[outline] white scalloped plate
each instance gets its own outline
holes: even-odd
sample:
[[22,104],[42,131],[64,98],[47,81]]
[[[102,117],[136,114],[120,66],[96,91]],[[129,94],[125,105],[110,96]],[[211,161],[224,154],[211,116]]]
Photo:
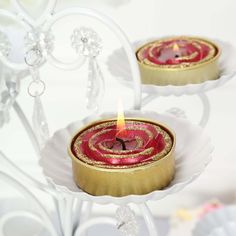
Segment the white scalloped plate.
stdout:
[[[155,93],[161,96],[165,96],[176,95],[174,96],[188,95],[200,93],[210,90],[223,85],[231,79],[236,75],[236,48],[229,43],[223,41],[217,40],[213,40],[218,44],[222,51],[222,53],[219,60],[221,73],[219,78],[216,80],[209,80],[199,84],[189,84],[182,86],[178,86],[170,85],[166,86],[146,85],[142,84],[142,91],[146,93]],[[120,48],[114,51],[108,58],[107,63],[110,73],[118,79],[118,81],[125,85],[125,86],[132,87],[132,77],[127,57],[125,54],[124,50]],[[145,43],[153,40],[153,38],[144,41],[134,42],[133,44],[134,48],[137,48]]]
[[236,206],[229,206],[217,210],[208,214],[200,220],[193,231],[193,236],[235,236],[236,234]]
[[210,142],[209,137],[204,134],[203,129],[190,123],[184,119],[180,119],[168,114],[164,114],[160,115],[155,112],[143,111],[130,111],[126,113],[126,117],[136,117],[145,118],[158,121],[166,124],[176,132],[177,141],[175,159],[176,157],[176,172],[174,180],[170,184],[169,186],[162,190],[157,190],[145,195],[131,195],[123,197],[99,196],[93,196],[84,192],[75,185],[72,176],[72,171],[71,160],[67,152],[70,140],[75,133],[79,129],[90,122],[95,120],[116,117],[116,114],[106,113],[96,116],[91,116],[81,121],[70,124],[67,128],[57,131],[51,139],[50,139],[41,153],[41,157],[40,164],[46,177],[54,184],[58,190],[65,193],[69,193],[82,200],[91,201],[102,204],[112,203],[121,204],[126,204],[130,202],[140,203],[145,202],[148,200],[158,200],[163,198],[170,194],[177,192],[194,180],[203,172],[206,166],[210,161],[213,148]]

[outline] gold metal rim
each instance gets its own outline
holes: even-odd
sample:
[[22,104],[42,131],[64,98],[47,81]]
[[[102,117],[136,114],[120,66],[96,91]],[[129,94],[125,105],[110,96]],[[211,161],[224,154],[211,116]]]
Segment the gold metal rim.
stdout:
[[[182,71],[195,69],[199,67],[204,67],[202,66],[207,65],[214,62],[218,59],[221,54],[221,50],[217,44],[207,39],[199,37],[189,36],[176,36],[174,37],[166,37],[151,41],[151,42],[146,43],[138,48],[136,51],[136,57],[138,62],[140,66],[145,68],[145,67],[151,70],[172,71]],[[142,48],[159,40],[169,40],[174,39],[192,39],[201,40],[209,44],[210,44],[216,48],[217,54],[212,58],[204,62],[186,67],[182,67],[174,68],[168,67],[168,68],[151,65],[148,65],[140,61],[137,55],[137,54]]]
[[77,136],[85,130],[97,124],[117,120],[113,118],[109,119],[105,119],[97,121],[95,121],[89,124],[78,131],[76,133],[73,137],[68,148],[68,152],[73,161],[77,163],[85,166],[92,169],[105,172],[130,172],[131,168],[133,171],[137,170],[141,170],[145,168],[153,166],[159,161],[163,159],[165,159],[169,156],[173,154],[176,144],[176,136],[174,132],[168,127],[160,122],[156,122],[152,120],[141,118],[125,118],[125,120],[139,121],[148,122],[159,126],[163,129],[169,134],[172,139],[172,146],[169,152],[161,158],[148,164],[136,167],[132,167],[124,169],[122,168],[113,169],[98,167],[94,165],[90,165],[82,161],[76,157],[73,153],[71,149],[75,139],[77,138]]

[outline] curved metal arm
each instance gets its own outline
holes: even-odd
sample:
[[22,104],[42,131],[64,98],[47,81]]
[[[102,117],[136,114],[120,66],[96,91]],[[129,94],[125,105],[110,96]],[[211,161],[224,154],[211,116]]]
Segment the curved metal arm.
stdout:
[[23,19],[27,21],[32,27],[37,27],[43,24],[54,10],[54,9],[56,6],[57,0],[47,0],[47,5],[43,13],[38,19],[34,19],[26,10],[22,5],[19,0],[11,0],[12,4],[14,7],[14,8],[18,10],[19,14],[22,18]]
[[[79,227],[88,221],[90,216],[91,216],[91,215],[93,204],[94,203],[90,202],[83,201],[83,206],[85,213],[82,215],[80,215],[80,218],[78,226]],[[87,235],[85,231],[84,232],[83,234],[81,231],[80,236],[85,236]]]
[[[48,182],[48,185],[43,184],[30,176],[19,168],[12,162],[4,154],[0,152],[0,154],[7,164],[9,168],[13,169],[13,173],[17,174],[17,172],[19,176],[23,176],[29,183],[30,185],[42,190],[43,191],[50,193],[53,198],[53,200],[57,214],[58,220],[60,222],[60,226],[61,228],[61,224],[59,214],[59,208],[57,198],[59,197],[57,196],[55,186]],[[13,105],[13,106],[26,131],[31,142],[33,146],[37,156],[40,157],[40,147],[36,137],[32,128],[28,120],[20,106],[16,101]]]
[[158,234],[155,224],[154,219],[150,210],[146,203],[139,205],[139,207],[141,211],[145,221],[149,232],[149,236],[158,236]]
[[199,96],[199,97],[203,105],[203,111],[201,119],[199,123],[200,126],[204,128],[207,124],[210,116],[210,111],[211,109],[209,100],[206,94],[202,93],[197,95]]
[[160,96],[157,94],[147,94],[142,100],[142,107],[144,107],[145,106],[158,97]]
[[82,214],[82,211],[83,201],[78,198],[76,198],[74,204],[74,212],[73,223],[73,227],[74,231],[78,226],[79,224],[78,220],[78,216]]
[[72,196],[70,196],[66,198],[66,207],[64,213],[65,211],[64,220],[63,218],[64,222],[64,236],[72,236],[73,232],[73,217],[72,219],[73,206],[74,200]]
[[85,60],[85,58],[81,56],[76,59],[75,61],[71,62],[63,62],[55,57],[51,54],[47,56],[47,61],[51,64],[60,69],[65,70],[73,70],[79,68],[84,64]]
[[[35,207],[38,211],[40,215],[45,228],[49,231],[52,236],[58,236],[58,233],[55,228],[53,224],[49,214],[45,208],[33,194],[21,183],[15,179],[6,174],[2,172],[0,172],[0,179],[4,181],[12,186],[16,189],[28,199],[30,199],[35,206]],[[3,217],[3,221],[2,225],[4,223],[4,219]],[[0,234],[3,235],[4,235],[4,233]],[[3,231],[3,226],[2,229]],[[1,222],[0,224],[1,226]]]
[[108,217],[98,217],[96,218],[95,218],[88,220],[78,227],[74,234],[74,236],[80,236],[84,233],[85,233],[86,230],[93,226],[101,224],[107,224],[111,225],[115,227],[117,226],[117,221],[115,219]]
[[0,151],[0,158],[14,174],[14,175],[24,179],[26,181],[32,186],[43,191],[50,193],[52,196],[57,197],[58,197],[54,187],[52,186],[47,185],[40,182],[35,179],[29,175],[25,172],[23,171],[18,167],[5,155]]
[[[34,221],[41,225],[42,228],[45,228],[45,223],[39,216],[34,213],[33,213],[26,211],[14,211],[4,214],[0,219],[0,234],[1,236],[5,236],[4,229],[8,222],[9,221],[13,219],[18,218],[22,219],[23,218],[28,218],[26,219]],[[54,235],[56,234],[52,234],[50,235]]]
[[110,18],[94,10],[85,8],[75,8],[77,7],[73,8],[67,9],[57,13],[46,23],[44,28],[47,30],[51,28],[57,21],[63,18],[74,14],[83,15],[95,18],[96,19],[101,22],[114,32],[116,36],[117,36],[124,48],[128,57],[131,68],[132,76],[133,76],[134,92],[134,109],[140,109],[141,107],[141,84],[140,73],[134,51],[133,50],[132,46],[123,30]]

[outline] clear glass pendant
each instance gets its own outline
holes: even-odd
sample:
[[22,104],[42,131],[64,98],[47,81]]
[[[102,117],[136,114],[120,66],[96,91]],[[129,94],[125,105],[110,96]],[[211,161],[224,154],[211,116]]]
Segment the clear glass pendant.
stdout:
[[39,95],[34,98],[34,104],[32,120],[33,124],[34,131],[40,146],[40,148],[43,148],[46,142],[49,138],[50,137],[49,132],[49,130],[45,114],[43,106]]
[[90,57],[89,62],[88,82],[87,87],[87,93],[86,97],[87,101],[87,108],[91,110],[97,110],[99,109],[99,105],[101,104],[104,92],[104,79],[100,69],[96,61],[96,59]]
[[45,88],[45,84],[41,79],[40,81],[38,70],[32,70],[31,73],[33,80],[29,85],[28,88],[28,92],[30,96],[34,98],[34,104],[32,120],[34,131],[39,144],[41,149],[43,147],[50,136],[49,134],[49,130],[43,106],[41,100],[40,96],[44,93],[46,86]]

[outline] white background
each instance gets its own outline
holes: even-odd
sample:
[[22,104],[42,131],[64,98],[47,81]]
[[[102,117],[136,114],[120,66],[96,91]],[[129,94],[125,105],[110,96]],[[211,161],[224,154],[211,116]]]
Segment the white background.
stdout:
[[[235,13],[236,5],[235,0],[177,0],[162,1],[158,0],[121,0],[108,0],[100,1],[96,0],[66,1],[60,0],[57,9],[74,6],[89,6],[101,11],[113,18],[124,30],[131,41],[154,37],[158,38],[167,35],[194,35],[223,40],[236,45],[236,17]],[[168,215],[180,207],[195,207],[215,197],[226,203],[232,203],[235,198],[236,188],[235,184],[236,176],[236,156],[235,135],[236,127],[235,123],[236,117],[235,106],[236,92],[236,81],[233,79],[224,86],[208,93],[211,104],[211,116],[205,131],[211,136],[215,149],[213,156],[213,161],[200,178],[180,193],[171,196],[159,202],[150,203],[153,213],[159,215]],[[47,91],[43,98],[48,119],[52,133],[56,130],[65,126],[72,121],[83,118],[90,113],[85,108],[86,71],[87,66],[77,70],[66,72],[56,69],[50,65],[46,65],[40,72],[47,85]],[[61,57],[67,59],[74,55],[69,43],[69,37],[74,28],[83,25],[91,26],[100,33],[104,42],[104,51],[100,58],[100,63],[106,79],[107,91],[104,103],[104,110],[116,109],[117,98],[122,97],[126,110],[132,105],[132,90],[122,87],[110,74],[105,63],[109,54],[120,45],[112,33],[96,21],[85,18],[70,17],[54,29],[57,40],[55,53]],[[0,131],[0,148],[19,165],[37,176],[38,170],[35,166],[36,160],[35,155],[25,134],[14,112],[11,112],[12,121]],[[179,106],[185,109],[189,118],[194,122],[198,121],[202,109],[198,99],[194,96],[190,97],[185,96],[181,98],[172,97],[168,98],[160,98],[151,103],[147,108],[162,112],[173,106]],[[30,78],[23,80],[19,100],[30,120],[32,110],[32,100],[26,92]],[[4,191],[0,190],[0,197],[13,196],[7,187]],[[1,2],[0,7],[10,7],[6,2]],[[104,211],[104,208],[97,207],[96,211]]]

